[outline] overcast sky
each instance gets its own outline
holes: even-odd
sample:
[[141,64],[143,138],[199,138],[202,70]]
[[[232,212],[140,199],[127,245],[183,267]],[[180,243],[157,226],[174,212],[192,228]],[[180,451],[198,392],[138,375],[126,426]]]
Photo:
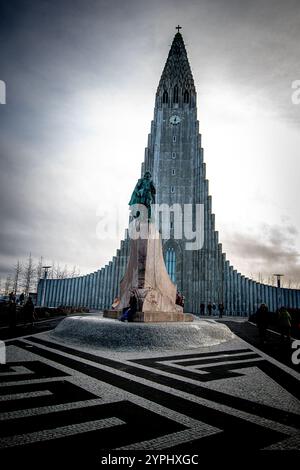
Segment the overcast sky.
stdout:
[[[8,104],[0,106],[0,201],[0,276],[6,276],[17,259],[25,259],[30,251],[35,258],[42,256],[47,263],[58,262],[71,266],[78,265],[82,273],[94,271],[110,260],[118,246],[126,225],[128,210],[127,203],[139,174],[153,114],[155,92],[178,22],[181,26],[198,94],[198,115],[217,228],[230,261],[244,274],[283,272],[286,276],[300,281],[300,217],[299,213],[300,137],[300,106],[292,103],[292,82],[300,79],[300,0],[151,0],[48,0],[0,0],[0,79],[6,82]],[[98,240],[96,233],[97,223],[106,211],[120,214],[120,234],[110,240]]]

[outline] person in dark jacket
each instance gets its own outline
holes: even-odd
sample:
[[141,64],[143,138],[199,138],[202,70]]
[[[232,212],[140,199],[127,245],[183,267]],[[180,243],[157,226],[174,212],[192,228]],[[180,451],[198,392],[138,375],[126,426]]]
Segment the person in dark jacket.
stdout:
[[207,305],[208,315],[211,316],[212,312],[212,304],[210,303]]
[[261,341],[264,342],[266,341],[266,335],[269,319],[269,313],[268,308],[266,304],[262,303],[256,313],[256,320],[257,326],[259,330],[259,336]]
[[23,308],[24,316],[24,325],[28,323],[31,323],[31,326],[33,326],[34,316],[34,305],[32,301],[31,297],[29,297]]
[[132,290],[131,293],[128,307],[124,308],[122,314],[121,318],[120,316],[120,321],[125,322],[125,321],[132,322],[133,320],[133,318],[137,310],[137,299],[135,294]]
[[25,297],[24,293],[21,293],[19,297],[19,301],[20,305],[23,305]]
[[218,306],[219,314],[219,318],[222,318],[224,310],[224,306],[223,303],[220,303]]

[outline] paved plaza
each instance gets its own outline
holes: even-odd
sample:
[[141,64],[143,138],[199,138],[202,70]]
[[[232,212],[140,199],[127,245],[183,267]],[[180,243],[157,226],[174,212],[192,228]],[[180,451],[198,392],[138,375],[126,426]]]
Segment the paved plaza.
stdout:
[[238,337],[217,346],[179,351],[108,352],[55,341],[49,331],[7,340],[7,364],[0,366],[1,385],[0,390],[0,456],[13,459],[16,455],[20,458],[36,455],[44,451],[46,455],[69,455],[80,458],[83,453],[97,459],[106,452],[148,451],[177,454],[196,454],[235,447],[242,452],[261,450],[300,450],[300,435],[299,374],[254,346]]

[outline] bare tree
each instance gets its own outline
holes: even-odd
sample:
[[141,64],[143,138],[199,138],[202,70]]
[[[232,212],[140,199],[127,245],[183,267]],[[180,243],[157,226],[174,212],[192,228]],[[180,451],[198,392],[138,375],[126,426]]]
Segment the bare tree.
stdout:
[[67,275],[67,277],[74,278],[74,277],[78,277],[80,274],[79,266],[78,268],[75,264],[72,269]]
[[5,295],[9,295],[10,291],[11,293],[12,283],[12,279],[10,274],[8,275],[7,276],[5,281],[5,285],[4,289]]
[[17,294],[19,286],[21,271],[22,273],[22,267],[20,262],[19,259],[14,267],[14,272],[13,287],[13,291],[15,295]]
[[39,259],[38,263],[36,267],[35,274],[36,274],[35,278],[36,280],[35,282],[36,286],[36,290],[37,290],[39,282],[42,277],[42,270],[43,262],[43,258],[42,255]]
[[24,267],[23,272],[23,286],[25,295],[28,296],[30,291],[32,287],[33,281],[34,279],[35,269],[32,257],[30,252],[27,262]]
[[60,279],[65,277],[65,273],[61,268],[59,263],[57,263],[57,264],[53,262],[52,275],[53,279],[54,278]]

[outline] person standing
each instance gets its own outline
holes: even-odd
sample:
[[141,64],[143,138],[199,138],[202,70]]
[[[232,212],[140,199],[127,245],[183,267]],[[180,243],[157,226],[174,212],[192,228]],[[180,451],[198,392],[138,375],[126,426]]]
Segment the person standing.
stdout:
[[211,316],[212,312],[212,304],[210,303],[207,305],[208,315]]
[[261,342],[265,343],[266,341],[266,334],[269,321],[269,314],[268,307],[263,302],[256,313],[256,320],[257,326],[259,330],[259,335]]
[[24,293],[22,292],[19,297],[19,301],[20,305],[23,305],[25,297]]
[[281,340],[284,341],[286,336],[288,342],[291,338],[291,317],[288,311],[285,307],[281,307],[279,311],[278,318],[278,325],[280,330],[281,336]]
[[220,303],[218,306],[219,314],[219,318],[222,318],[224,310],[224,306],[223,303]]
[[34,316],[34,305],[31,297],[29,297],[23,308],[24,316],[24,325],[28,323],[31,323],[31,326],[33,326]]
[[205,315],[205,305],[206,304],[202,303],[200,305],[200,315],[203,316]]

